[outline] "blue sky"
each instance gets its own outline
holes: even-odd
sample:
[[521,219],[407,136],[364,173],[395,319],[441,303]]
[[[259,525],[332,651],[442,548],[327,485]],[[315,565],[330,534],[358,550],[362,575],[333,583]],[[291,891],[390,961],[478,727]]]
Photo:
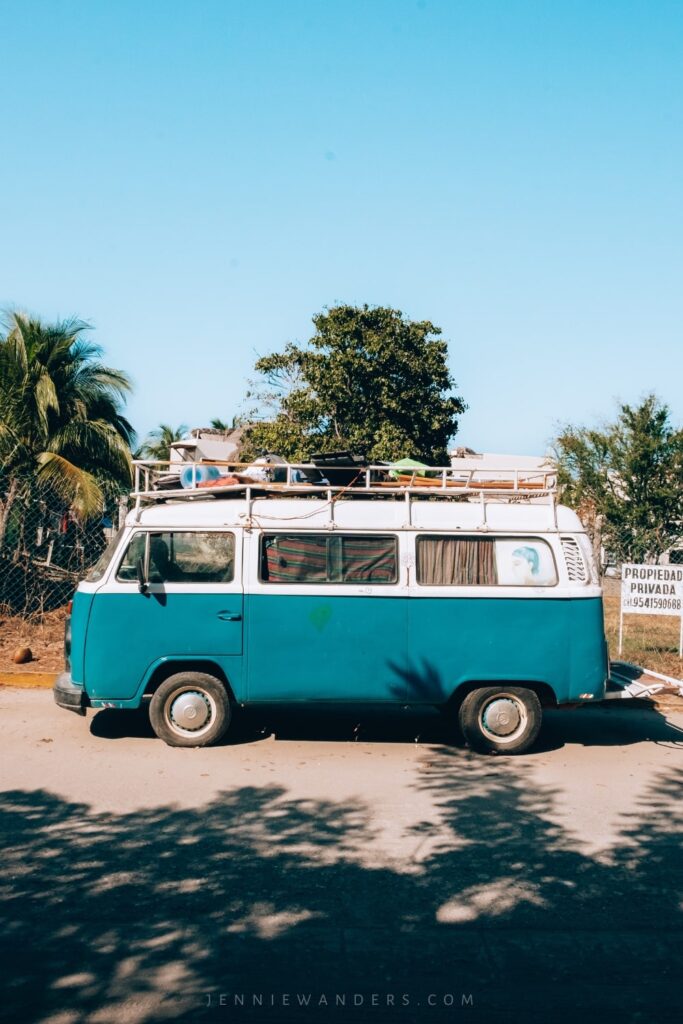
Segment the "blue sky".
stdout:
[[0,0],[2,158],[0,167],[0,307],[21,307],[48,319],[75,313],[93,322],[109,363],[128,370],[137,385],[128,413],[141,435],[160,421],[195,425],[239,412],[255,357],[311,336],[310,316],[335,302],[386,304],[442,327],[458,389],[469,405],[457,441],[488,452],[541,452],[558,422],[592,422],[612,415],[615,397],[629,402],[654,389],[683,421],[681,324],[683,309],[683,4],[676,2],[471,0],[305,0],[80,2]]

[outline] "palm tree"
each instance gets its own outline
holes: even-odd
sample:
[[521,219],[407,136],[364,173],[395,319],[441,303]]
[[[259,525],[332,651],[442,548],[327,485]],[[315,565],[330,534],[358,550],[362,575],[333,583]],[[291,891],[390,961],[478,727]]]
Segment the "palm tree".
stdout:
[[111,481],[123,487],[131,483],[130,447],[135,435],[132,427],[122,414],[123,403],[132,386],[124,372],[104,366],[99,360],[102,348],[82,337],[91,325],[75,318],[50,324],[16,312],[7,315],[5,336],[0,336],[0,547],[3,540],[10,509],[18,496],[37,482],[47,485],[81,517],[98,513],[103,507],[103,484]]
[[214,429],[219,430],[227,434],[241,426],[243,422],[243,417],[239,415],[234,415],[229,425],[227,421],[217,418],[210,419],[210,426]]
[[157,429],[151,431],[140,450],[141,457],[161,461],[168,461],[170,457],[170,445],[183,439],[188,431],[187,425],[181,424],[175,428],[167,424],[161,423]]

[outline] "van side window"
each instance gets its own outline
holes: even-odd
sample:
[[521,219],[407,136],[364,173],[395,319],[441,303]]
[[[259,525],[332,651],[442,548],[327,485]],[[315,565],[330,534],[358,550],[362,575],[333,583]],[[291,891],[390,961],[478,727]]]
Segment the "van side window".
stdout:
[[271,583],[363,583],[388,584],[396,582],[398,578],[397,540],[394,536],[358,535],[271,534],[261,538],[261,581]]
[[488,538],[455,538],[451,536],[432,536],[417,538],[417,579],[419,584],[432,586],[455,585],[494,585],[498,582],[495,553],[495,541]]
[[118,570],[117,580],[131,582],[137,579],[137,561],[145,558],[145,538],[149,536],[149,582],[213,583],[230,582],[234,577],[234,558],[235,542],[233,533],[177,531],[179,532],[138,533],[131,539]]
[[522,537],[524,538],[500,538],[495,540],[498,584],[510,586],[554,586],[559,582],[552,550],[546,542],[538,538]]
[[327,554],[328,536],[302,535],[279,535],[262,537],[261,580],[274,583],[324,583],[328,581],[327,564]]
[[123,582],[135,582],[137,579],[137,573],[136,566],[139,560],[145,561],[145,553],[146,533],[136,533],[132,538],[129,543],[121,561],[117,573],[117,580]]
[[467,538],[447,536],[430,536],[417,538],[417,582],[422,585],[437,586],[503,585],[508,586],[555,586],[558,581],[554,559],[550,546],[540,538]]
[[383,583],[391,583],[397,581],[397,560],[396,539],[391,537],[361,536],[351,535],[338,538],[341,558],[341,582],[353,582],[357,581]]
[[107,570],[124,532],[125,527],[121,527],[111,539],[95,564],[85,576],[84,580],[88,582],[97,582],[102,578]]

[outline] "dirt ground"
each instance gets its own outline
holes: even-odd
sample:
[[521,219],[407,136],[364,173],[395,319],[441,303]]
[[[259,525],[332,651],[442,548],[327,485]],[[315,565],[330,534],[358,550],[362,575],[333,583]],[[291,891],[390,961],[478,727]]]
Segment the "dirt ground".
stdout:
[[[0,610],[0,672],[16,671],[20,673],[61,671],[64,667],[64,627],[66,612],[66,606],[46,614],[41,621],[31,621],[19,616],[4,615]],[[26,646],[31,648],[34,658],[29,662],[19,666],[11,660],[17,648]]]

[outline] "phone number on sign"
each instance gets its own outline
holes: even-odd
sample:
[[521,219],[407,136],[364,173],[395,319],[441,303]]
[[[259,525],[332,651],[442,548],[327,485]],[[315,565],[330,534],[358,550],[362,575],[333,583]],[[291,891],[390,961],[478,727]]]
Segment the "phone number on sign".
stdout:
[[625,598],[623,602],[623,610],[627,611],[634,608],[648,610],[670,611],[674,613],[680,613],[681,609],[681,598],[647,597],[634,595]]

